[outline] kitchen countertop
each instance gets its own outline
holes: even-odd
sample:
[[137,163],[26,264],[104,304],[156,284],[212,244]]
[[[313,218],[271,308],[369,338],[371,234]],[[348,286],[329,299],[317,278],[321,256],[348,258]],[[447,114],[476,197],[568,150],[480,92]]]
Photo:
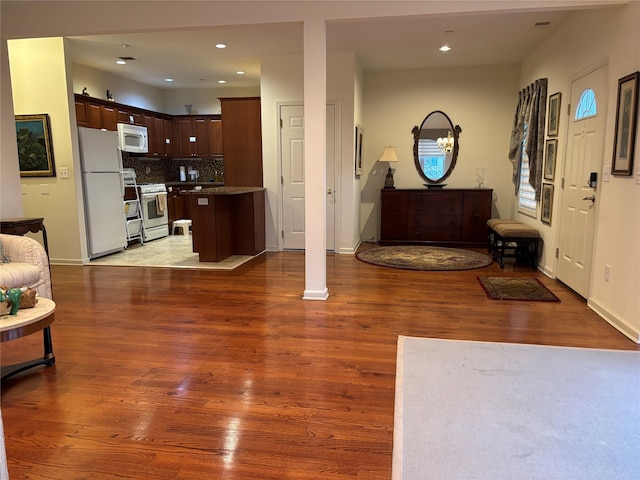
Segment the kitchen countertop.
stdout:
[[217,187],[225,186],[223,182],[188,182],[172,181],[170,182],[163,182],[167,188],[171,187],[174,190],[192,190],[196,186],[200,186],[204,188]]
[[207,188],[203,188],[200,190],[189,190],[185,193],[191,194],[210,195],[236,195],[257,192],[267,190],[263,187],[229,187],[221,186],[219,187]]

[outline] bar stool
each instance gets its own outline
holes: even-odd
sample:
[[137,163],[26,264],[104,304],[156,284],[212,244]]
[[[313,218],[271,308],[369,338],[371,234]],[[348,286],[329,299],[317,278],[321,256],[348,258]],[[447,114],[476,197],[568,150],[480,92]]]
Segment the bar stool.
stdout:
[[181,230],[181,234],[184,235],[188,235],[189,231],[189,229],[192,225],[192,221],[189,219],[179,219],[181,220],[177,220],[173,221],[172,228],[172,234],[176,236],[176,228],[180,228]]

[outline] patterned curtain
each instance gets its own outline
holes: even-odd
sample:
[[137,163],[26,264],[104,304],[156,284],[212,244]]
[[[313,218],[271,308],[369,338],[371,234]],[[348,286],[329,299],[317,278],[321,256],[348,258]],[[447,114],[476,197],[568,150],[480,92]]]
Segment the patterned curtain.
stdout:
[[544,140],[544,131],[546,112],[547,86],[548,78],[540,78],[519,92],[519,98],[515,113],[510,143],[509,156],[513,166],[513,177],[516,195],[520,186],[520,170],[522,158],[522,145],[526,127],[527,131],[527,153],[529,160],[530,173],[529,182],[535,191],[535,199],[539,200],[541,191],[543,168]]

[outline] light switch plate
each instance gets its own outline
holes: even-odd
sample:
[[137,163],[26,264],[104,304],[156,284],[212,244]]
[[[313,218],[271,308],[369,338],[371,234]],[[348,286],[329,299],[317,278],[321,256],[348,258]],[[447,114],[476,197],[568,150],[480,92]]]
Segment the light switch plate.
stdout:
[[640,184],[640,168],[637,168],[635,174],[635,182],[636,184]]
[[603,173],[602,178],[603,182],[607,182],[610,181],[611,175],[611,167],[609,166],[604,166],[603,169]]

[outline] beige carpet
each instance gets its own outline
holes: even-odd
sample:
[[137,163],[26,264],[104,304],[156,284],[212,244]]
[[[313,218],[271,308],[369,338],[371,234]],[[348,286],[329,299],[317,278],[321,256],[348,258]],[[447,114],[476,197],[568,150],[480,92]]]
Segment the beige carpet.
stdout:
[[192,252],[192,235],[172,235],[142,244],[134,244],[124,251],[93,260],[87,265],[132,266],[158,267],[224,270],[232,270],[254,258],[249,256],[234,255],[220,262],[200,262],[198,254]]
[[400,336],[398,343],[392,479],[397,480],[627,480],[640,478],[640,352],[483,342],[444,340]]

